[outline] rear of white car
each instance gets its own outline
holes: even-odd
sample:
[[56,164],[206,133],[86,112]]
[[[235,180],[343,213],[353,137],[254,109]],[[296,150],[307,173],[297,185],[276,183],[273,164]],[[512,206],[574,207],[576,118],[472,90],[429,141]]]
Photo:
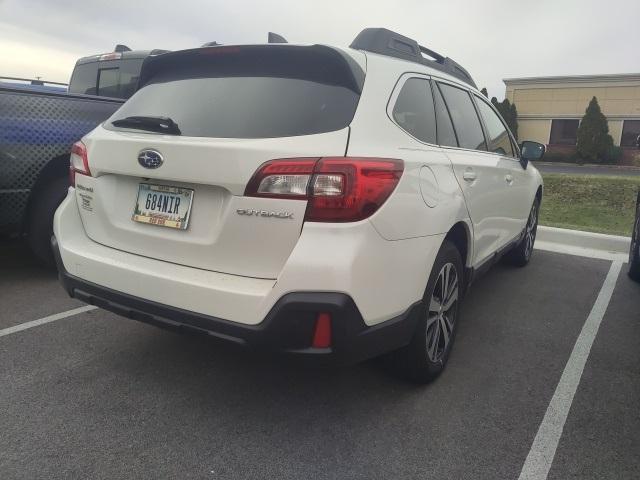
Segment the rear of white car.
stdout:
[[[455,250],[453,263],[442,264],[443,271],[458,262],[461,292],[466,281],[462,269],[487,261],[474,251],[473,224],[449,154],[437,146],[418,143],[399,124],[392,107],[401,93],[408,63],[374,54],[321,46],[261,45],[204,48],[166,54],[150,60],[143,70],[139,90],[120,110],[73,148],[70,193],[56,214],[53,243],[62,282],[70,295],[131,318],[166,327],[198,331],[241,344],[339,361],[358,361],[409,345],[425,312],[423,297],[438,284],[432,271],[447,248]],[[522,204],[530,205],[535,195],[535,181],[522,187]],[[519,236],[526,224],[527,212],[510,221]],[[446,303],[458,305],[457,276],[450,285],[456,295]],[[444,289],[437,317],[444,322]],[[505,215],[501,226],[511,223]]]
[[[410,316],[412,305],[420,300],[428,272],[428,257],[437,248],[438,240],[391,242],[380,235],[369,219],[396,188],[405,167],[401,158],[346,157],[351,124],[364,83],[364,54],[321,47],[277,46],[206,48],[157,58],[152,80],[105,124],[85,137],[74,153],[74,187],[58,212],[54,229],[67,290],[76,297],[134,318],[204,331],[243,343],[266,343],[278,350],[339,354],[355,351],[359,357],[379,352],[372,335],[371,352],[358,346],[358,334],[379,323]],[[133,124],[114,128],[113,121],[134,116],[169,116],[181,130],[180,135],[140,130]],[[416,254],[425,264],[419,275],[409,273]],[[412,332],[407,322],[400,322],[403,338]],[[409,280],[409,290],[399,284],[398,277]]]

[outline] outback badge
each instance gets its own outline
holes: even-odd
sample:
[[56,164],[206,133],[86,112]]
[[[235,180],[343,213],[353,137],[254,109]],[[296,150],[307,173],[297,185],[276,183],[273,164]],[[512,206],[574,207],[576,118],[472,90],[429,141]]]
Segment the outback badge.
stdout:
[[236,211],[238,215],[252,216],[261,217],[269,217],[285,219],[289,218],[293,220],[293,212],[279,211],[272,211],[252,209],[237,209]]

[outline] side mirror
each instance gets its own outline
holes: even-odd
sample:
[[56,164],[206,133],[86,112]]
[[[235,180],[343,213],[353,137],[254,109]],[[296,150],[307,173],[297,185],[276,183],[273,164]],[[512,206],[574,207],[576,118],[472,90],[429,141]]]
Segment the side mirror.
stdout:
[[521,155],[520,159],[524,169],[526,167],[529,161],[536,161],[542,159],[546,149],[545,145],[537,142],[531,141],[523,141],[520,145]]

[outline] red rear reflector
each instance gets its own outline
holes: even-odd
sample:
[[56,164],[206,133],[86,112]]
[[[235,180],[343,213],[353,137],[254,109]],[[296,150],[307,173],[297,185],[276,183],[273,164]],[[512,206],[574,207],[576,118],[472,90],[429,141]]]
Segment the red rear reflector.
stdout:
[[312,348],[329,348],[331,345],[331,318],[330,314],[326,313],[319,313],[316,320],[314,334],[312,344]]
[[305,220],[320,222],[350,222],[364,219],[372,215],[388,198],[395,188],[402,175],[404,166],[402,160],[377,158],[327,157],[325,158],[299,158],[271,160],[262,165],[248,183],[245,192],[246,196],[308,200]]

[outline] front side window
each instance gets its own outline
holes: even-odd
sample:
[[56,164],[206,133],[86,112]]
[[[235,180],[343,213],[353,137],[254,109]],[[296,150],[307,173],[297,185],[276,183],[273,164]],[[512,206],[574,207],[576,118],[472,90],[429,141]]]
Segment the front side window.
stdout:
[[429,81],[421,78],[410,78],[404,84],[397,98],[393,111],[393,118],[401,128],[417,139],[427,143],[436,143],[436,130],[434,106]]
[[486,151],[487,147],[480,121],[468,92],[462,89],[445,84],[439,84],[443,96],[446,103],[454,125],[460,148]]
[[475,95],[477,105],[487,130],[489,144],[489,150],[495,153],[502,155],[513,157],[514,155],[513,149],[508,131],[501,119],[489,105],[486,101]]
[[575,119],[552,119],[550,139],[549,143],[553,145],[576,145],[577,141],[577,133],[579,125],[579,120]]

